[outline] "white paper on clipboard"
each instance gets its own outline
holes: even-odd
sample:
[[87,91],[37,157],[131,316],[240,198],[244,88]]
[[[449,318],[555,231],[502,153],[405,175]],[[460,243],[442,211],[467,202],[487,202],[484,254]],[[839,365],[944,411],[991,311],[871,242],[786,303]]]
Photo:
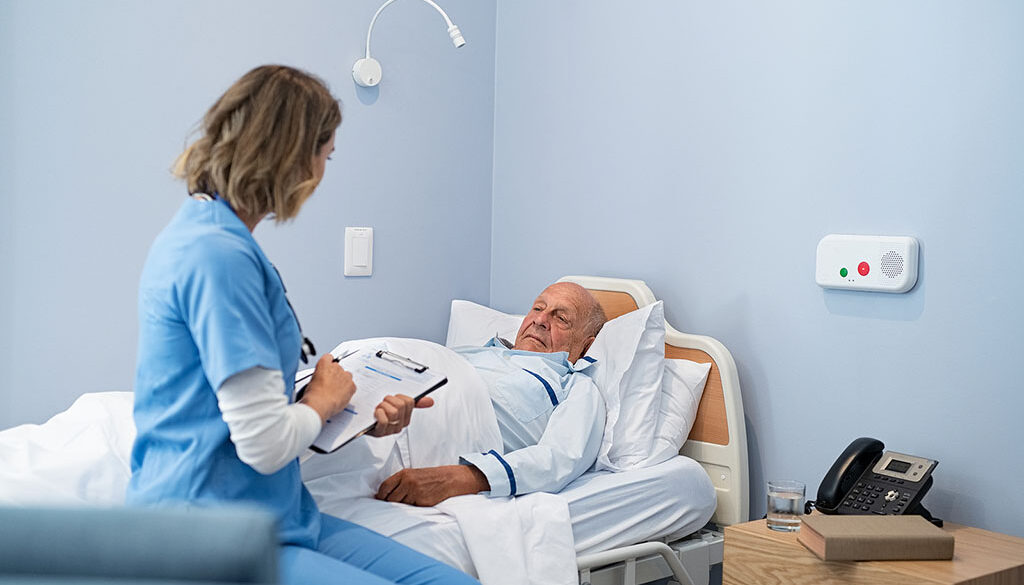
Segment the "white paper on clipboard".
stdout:
[[[368,349],[343,357],[338,363],[353,375],[356,391],[347,407],[326,421],[320,433],[311,446],[312,450],[322,453],[330,453],[372,429],[375,424],[374,409],[388,395],[404,394],[418,400],[447,382],[445,375],[405,357],[386,350]],[[297,373],[297,379],[308,378],[309,370]]]

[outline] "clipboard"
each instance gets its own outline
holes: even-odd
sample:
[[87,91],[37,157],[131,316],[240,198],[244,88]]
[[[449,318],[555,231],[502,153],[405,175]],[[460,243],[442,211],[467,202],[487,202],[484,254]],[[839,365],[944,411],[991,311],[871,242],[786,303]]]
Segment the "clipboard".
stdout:
[[[376,424],[374,409],[386,395],[403,394],[411,396],[417,401],[448,382],[445,375],[407,357],[385,350],[354,350],[334,359],[353,375],[356,391],[347,407],[327,420],[318,436],[310,447],[313,451],[324,454],[333,452],[373,429]],[[311,380],[312,371],[298,373],[296,383]],[[298,401],[305,388],[305,384],[294,393]]]

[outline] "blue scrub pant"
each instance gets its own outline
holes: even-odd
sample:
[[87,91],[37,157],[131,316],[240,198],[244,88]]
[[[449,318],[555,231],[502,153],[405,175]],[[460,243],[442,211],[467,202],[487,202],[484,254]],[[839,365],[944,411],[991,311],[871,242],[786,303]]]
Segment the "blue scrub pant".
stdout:
[[288,585],[346,584],[373,585],[479,585],[479,582],[465,573],[413,550],[386,537],[355,524],[326,514],[321,514],[321,535],[317,550],[294,546],[285,546],[281,548],[280,563],[282,582]]

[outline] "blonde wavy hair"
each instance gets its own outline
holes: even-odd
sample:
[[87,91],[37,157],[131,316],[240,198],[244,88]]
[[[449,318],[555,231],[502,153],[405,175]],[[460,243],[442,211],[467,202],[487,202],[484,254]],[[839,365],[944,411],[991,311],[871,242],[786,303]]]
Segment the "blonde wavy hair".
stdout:
[[217,194],[228,202],[239,216],[260,217],[271,213],[278,223],[294,218],[302,205],[314,191],[319,181],[314,173],[313,158],[329,140],[342,119],[339,102],[319,78],[298,69],[277,65],[266,65],[251,70],[232,85],[207,112],[201,124],[202,136],[186,148],[176,161],[173,170],[175,176],[186,181],[189,193]]

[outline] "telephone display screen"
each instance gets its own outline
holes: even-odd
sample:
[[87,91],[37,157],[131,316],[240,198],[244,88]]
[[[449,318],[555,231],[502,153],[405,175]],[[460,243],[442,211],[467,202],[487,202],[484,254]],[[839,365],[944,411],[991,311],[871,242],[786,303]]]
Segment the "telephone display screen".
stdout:
[[899,473],[904,473],[911,468],[911,464],[910,463],[893,459],[886,465],[885,470],[892,471]]

